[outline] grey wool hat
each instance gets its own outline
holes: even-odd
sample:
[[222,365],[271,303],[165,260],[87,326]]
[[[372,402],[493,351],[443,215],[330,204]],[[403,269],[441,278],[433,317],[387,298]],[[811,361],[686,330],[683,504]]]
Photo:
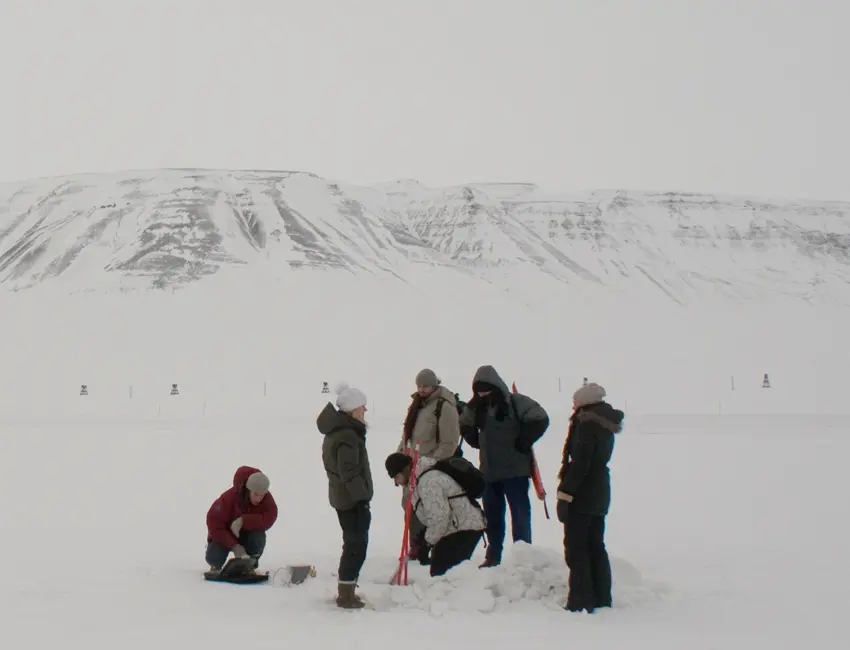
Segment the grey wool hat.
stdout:
[[602,402],[606,396],[606,391],[602,386],[596,383],[588,383],[580,388],[574,393],[573,398],[577,407],[585,406],[596,403]]
[[257,494],[265,494],[269,492],[270,484],[269,478],[263,472],[256,472],[251,474],[246,481],[245,486],[248,490]]
[[427,368],[422,370],[416,375],[415,382],[416,386],[434,387],[439,386],[441,382],[433,370]]

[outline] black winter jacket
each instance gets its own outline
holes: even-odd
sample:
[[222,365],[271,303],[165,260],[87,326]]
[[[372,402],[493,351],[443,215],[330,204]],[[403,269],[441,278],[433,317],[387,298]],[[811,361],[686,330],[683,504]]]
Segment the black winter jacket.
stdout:
[[612,456],[615,440],[615,434],[621,431],[624,413],[604,401],[578,408],[571,417],[569,431],[563,450],[562,466],[559,475],[560,482],[558,490],[574,496],[569,508],[583,514],[603,516],[607,514],[611,504],[611,485],[608,464]]

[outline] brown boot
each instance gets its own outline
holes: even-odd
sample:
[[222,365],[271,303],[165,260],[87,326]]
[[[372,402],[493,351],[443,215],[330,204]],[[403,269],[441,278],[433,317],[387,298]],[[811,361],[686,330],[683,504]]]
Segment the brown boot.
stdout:
[[338,582],[338,596],[336,602],[338,607],[346,609],[359,609],[364,607],[364,603],[355,593],[356,583],[350,583]]

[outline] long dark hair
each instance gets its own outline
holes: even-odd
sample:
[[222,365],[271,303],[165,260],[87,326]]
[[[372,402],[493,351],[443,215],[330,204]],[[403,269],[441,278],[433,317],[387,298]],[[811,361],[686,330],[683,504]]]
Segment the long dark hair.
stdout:
[[412,435],[414,426],[418,415],[418,411],[422,408],[424,400],[417,392],[413,397],[406,416],[403,427],[404,439],[405,442],[410,442]]

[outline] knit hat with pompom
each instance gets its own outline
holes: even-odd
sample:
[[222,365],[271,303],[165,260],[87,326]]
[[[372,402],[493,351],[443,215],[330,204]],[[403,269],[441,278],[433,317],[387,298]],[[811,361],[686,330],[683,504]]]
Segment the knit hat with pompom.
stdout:
[[362,391],[356,388],[350,387],[348,383],[344,382],[340,382],[337,386],[335,390],[337,396],[336,403],[337,408],[344,412],[349,413],[367,404],[367,397]]

